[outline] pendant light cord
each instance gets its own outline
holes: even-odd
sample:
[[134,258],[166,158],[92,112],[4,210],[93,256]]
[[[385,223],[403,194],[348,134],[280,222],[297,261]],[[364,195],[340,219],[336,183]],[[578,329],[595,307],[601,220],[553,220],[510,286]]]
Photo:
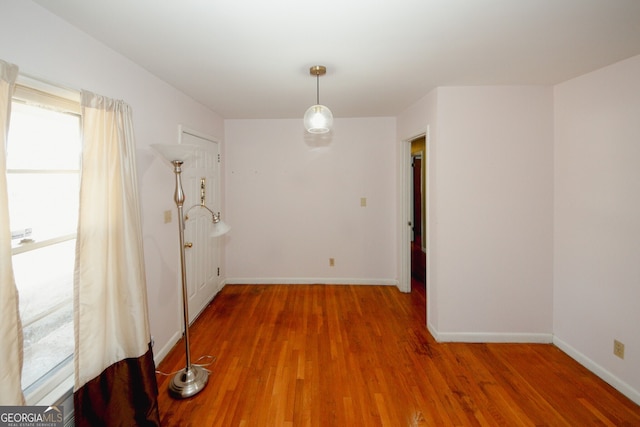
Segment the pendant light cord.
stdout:
[[317,103],[315,104],[319,105],[320,104],[319,101],[319,76],[320,75],[316,74],[317,84]]

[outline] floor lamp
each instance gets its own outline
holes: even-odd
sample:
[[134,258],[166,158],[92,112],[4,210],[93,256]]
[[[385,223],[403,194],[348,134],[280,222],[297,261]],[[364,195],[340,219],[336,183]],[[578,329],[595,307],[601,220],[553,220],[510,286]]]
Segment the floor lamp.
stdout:
[[[184,162],[195,155],[199,147],[184,144],[176,145],[153,144],[152,147],[166,160],[173,165],[175,177],[175,187],[174,200],[177,206],[178,216],[182,294],[183,305],[184,335],[186,359],[186,364],[185,368],[176,373],[169,386],[169,393],[176,398],[188,398],[200,392],[208,383],[209,371],[200,365],[192,364],[190,351],[189,332],[188,296],[186,274],[185,244],[184,240],[185,218],[183,211],[185,196],[183,190],[181,178],[182,166]],[[214,229],[209,237],[217,237],[229,231],[230,227],[220,220],[220,213],[216,214],[204,205],[204,201],[202,197],[200,206],[211,212]]]

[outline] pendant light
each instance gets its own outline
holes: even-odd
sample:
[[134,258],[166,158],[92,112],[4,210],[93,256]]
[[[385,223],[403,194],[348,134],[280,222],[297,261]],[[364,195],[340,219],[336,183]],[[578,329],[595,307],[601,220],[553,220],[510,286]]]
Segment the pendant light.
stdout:
[[326,67],[321,65],[315,65],[310,68],[310,74],[316,76],[317,84],[317,100],[316,104],[308,108],[304,115],[304,125],[307,132],[315,134],[321,134],[329,132],[333,123],[333,116],[329,108],[319,103],[319,76],[326,74]]

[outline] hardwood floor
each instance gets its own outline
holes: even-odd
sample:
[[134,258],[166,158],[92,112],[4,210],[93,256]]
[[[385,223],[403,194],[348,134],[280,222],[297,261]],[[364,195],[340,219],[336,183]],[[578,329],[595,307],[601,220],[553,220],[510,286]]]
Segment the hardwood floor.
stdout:
[[[158,375],[160,412],[163,426],[448,426],[518,426],[522,425],[551,426],[640,426],[640,408],[552,345],[536,344],[468,344],[435,342],[425,327],[425,289],[415,285],[412,294],[404,294],[389,286],[261,285],[227,285],[190,329],[192,360],[209,354],[218,358],[208,367],[212,371],[207,387],[191,399],[175,400],[168,395],[167,388],[171,377]],[[157,368],[171,373],[184,367],[184,345],[181,341]]]

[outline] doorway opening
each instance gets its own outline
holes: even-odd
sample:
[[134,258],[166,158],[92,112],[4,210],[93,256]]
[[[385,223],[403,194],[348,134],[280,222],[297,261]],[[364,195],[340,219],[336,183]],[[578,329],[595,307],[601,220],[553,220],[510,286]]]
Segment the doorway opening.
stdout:
[[429,271],[430,257],[429,252],[430,240],[428,216],[430,199],[429,188],[429,176],[432,172],[430,166],[431,162],[429,136],[429,125],[424,132],[401,140],[399,193],[400,197],[398,230],[399,230],[398,248],[399,254],[399,291],[411,294],[413,282],[418,282],[421,289],[428,297],[430,277]]
[[411,190],[410,203],[411,201],[411,222],[412,226],[411,233],[411,273],[412,283],[417,283],[424,287],[426,278],[426,252],[425,219],[426,215],[425,196],[425,171],[426,137],[422,136],[411,141],[411,165],[412,169]]
[[[432,236],[429,230],[430,194],[430,177],[433,173],[429,125],[427,125],[424,133],[418,134],[402,140],[400,170],[400,193],[401,198],[399,224],[399,248],[400,258],[399,273],[400,281],[399,288],[402,292],[419,294],[423,292],[428,306],[430,299],[430,293],[431,271],[430,266],[431,258],[430,249]],[[429,324],[430,312],[425,305],[426,319],[426,324]],[[419,162],[419,169],[415,167]]]
[[425,287],[426,277],[426,196],[425,192],[426,188],[425,184],[426,180],[426,136],[423,135],[414,139],[410,140],[411,166],[410,194],[409,199],[411,207],[410,211],[411,217],[410,268],[412,287],[414,284]]

